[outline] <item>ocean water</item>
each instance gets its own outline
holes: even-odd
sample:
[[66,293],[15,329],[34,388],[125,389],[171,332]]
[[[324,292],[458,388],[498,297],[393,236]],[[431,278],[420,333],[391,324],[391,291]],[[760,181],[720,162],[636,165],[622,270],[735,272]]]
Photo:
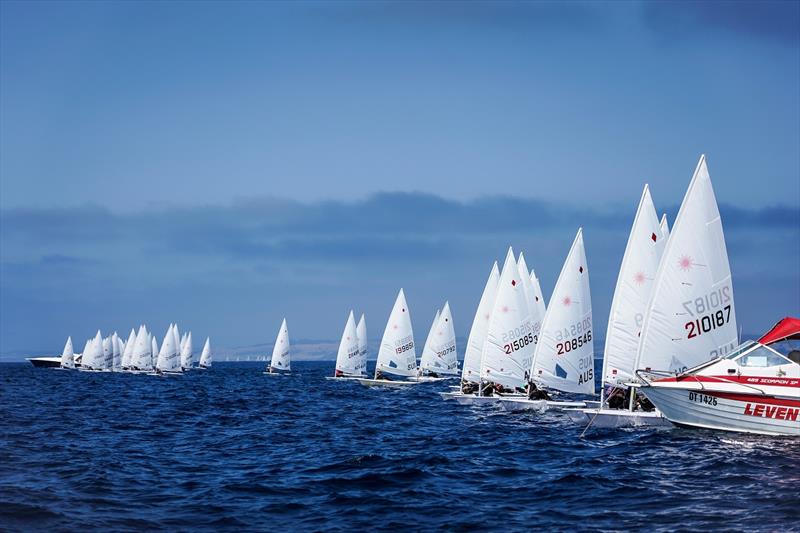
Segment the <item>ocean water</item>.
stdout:
[[27,364],[0,364],[0,528],[7,531],[146,530],[264,531],[443,530],[569,531],[596,530],[699,530],[800,531],[800,447],[797,440],[684,429],[589,431],[586,435],[563,414],[509,414],[491,406],[466,407],[439,399],[443,384],[424,384],[401,390],[366,389],[353,382],[334,382],[321,379],[332,372],[333,363],[295,363],[297,376],[264,377],[261,364],[218,364],[212,369],[175,377],[85,373],[33,368]]

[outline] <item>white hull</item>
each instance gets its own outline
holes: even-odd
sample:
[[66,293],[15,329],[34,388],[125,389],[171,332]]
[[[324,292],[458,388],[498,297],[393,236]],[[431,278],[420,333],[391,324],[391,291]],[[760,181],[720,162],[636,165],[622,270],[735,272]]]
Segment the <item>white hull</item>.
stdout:
[[449,377],[437,377],[423,376],[414,377],[408,378],[409,381],[420,382],[419,383],[445,381],[443,380],[454,379]]
[[27,358],[26,360],[30,362],[34,367],[55,368],[61,367],[61,357],[37,357],[33,358]]
[[693,391],[672,387],[649,386],[642,389],[649,399],[660,409],[664,416],[676,425],[721,430],[770,435],[785,435],[800,436],[800,400],[753,394],[733,394],[714,391]]
[[367,379],[365,378],[361,378],[353,376],[343,376],[339,377],[327,376],[325,378],[326,380],[337,381],[356,381],[362,379]]
[[441,397],[446,400],[452,399],[456,401],[461,405],[472,405],[494,403],[498,402],[504,398],[522,398],[525,396],[519,395],[495,396],[479,396],[473,393],[471,394],[465,394],[457,391],[455,392],[446,392],[440,393]]
[[630,411],[625,409],[589,408],[584,409],[570,409],[564,410],[573,422],[580,424],[591,424],[592,427],[603,428],[646,427],[672,427],[672,425],[658,410],[646,412],[642,411]]
[[262,372],[263,375],[274,376],[288,376],[292,374],[289,372],[273,372],[266,371]]
[[521,398],[501,398],[500,405],[505,411],[531,411],[544,412],[550,409],[564,409],[586,407],[585,402],[579,401],[564,401],[542,400],[531,400],[523,397]]
[[362,385],[366,387],[379,387],[400,388],[412,385],[417,385],[422,382],[410,381],[398,381],[378,379],[372,379],[360,378],[356,380]]

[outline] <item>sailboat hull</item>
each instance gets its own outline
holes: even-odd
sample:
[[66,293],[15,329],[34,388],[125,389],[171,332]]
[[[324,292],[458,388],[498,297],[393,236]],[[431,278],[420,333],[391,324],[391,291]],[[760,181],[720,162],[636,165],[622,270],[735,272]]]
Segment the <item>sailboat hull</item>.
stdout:
[[559,409],[580,408],[586,406],[585,402],[579,401],[564,401],[542,400],[530,400],[523,397],[521,398],[501,398],[500,405],[505,411],[532,411],[543,412],[552,409]]
[[587,409],[569,409],[565,410],[570,419],[577,424],[591,424],[592,427],[609,429],[631,427],[672,427],[672,424],[658,411],[631,411],[622,409],[585,408]]
[[26,358],[34,367],[41,368],[56,368],[61,366],[61,357],[38,357],[34,358]]
[[406,387],[412,385],[417,385],[422,382],[410,381],[398,381],[378,379],[371,379],[361,378],[357,379],[358,383],[366,387],[378,387],[401,388]]

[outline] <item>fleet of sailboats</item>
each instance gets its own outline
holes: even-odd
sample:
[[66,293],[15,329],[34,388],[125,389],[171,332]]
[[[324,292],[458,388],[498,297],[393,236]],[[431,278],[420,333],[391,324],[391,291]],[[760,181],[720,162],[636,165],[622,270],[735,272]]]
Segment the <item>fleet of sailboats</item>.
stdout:
[[[525,257],[509,247],[501,271],[494,261],[473,318],[460,369],[455,330],[449,302],[437,309],[418,360],[408,302],[400,288],[383,332],[372,379],[367,377],[367,331],[363,313],[357,324],[352,309],[348,314],[339,344],[332,380],[355,380],[368,387],[402,387],[460,376],[460,384],[440,395],[463,404],[497,403],[507,410],[562,408],[574,421],[602,427],[683,425],[757,433],[800,435],[800,391],[800,350],[780,351],[776,344],[800,340],[800,320],[786,318],[760,340],[740,345],[731,272],[720,215],[705,158],[701,155],[671,230],[665,213],[659,218],[648,184],[644,186],[623,253],[605,333],[602,372],[595,377],[594,344],[596,337],[583,228],[578,228],[547,305],[536,272],[529,268]],[[124,339],[115,332],[104,337],[99,330],[78,355],[69,336],[60,358],[31,359],[32,364],[91,372],[114,371],[179,374],[194,367],[192,332],[180,334],[177,324],[170,324],[159,347],[156,339],[143,324]],[[265,374],[276,375],[292,373],[288,325],[283,319]],[[210,340],[206,339],[197,368],[211,368]],[[600,384],[599,402],[594,400],[597,376]]]

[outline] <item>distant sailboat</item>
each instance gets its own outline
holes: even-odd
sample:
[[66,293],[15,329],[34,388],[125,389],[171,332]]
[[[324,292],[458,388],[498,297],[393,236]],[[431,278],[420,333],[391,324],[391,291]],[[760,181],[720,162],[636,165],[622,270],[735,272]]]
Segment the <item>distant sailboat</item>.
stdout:
[[85,371],[103,371],[105,360],[103,348],[103,339],[100,330],[98,330],[95,337],[90,341],[82,356],[82,361],[80,370]]
[[114,332],[111,338],[112,350],[112,371],[118,372],[122,370],[122,347],[121,340],[116,332]]
[[[403,289],[400,289],[387,323],[379,350],[374,379],[359,379],[359,383],[366,386],[376,386],[399,387],[418,383],[407,379],[417,375],[416,354],[409,309],[405,297]],[[406,379],[389,379],[390,377]]]
[[68,337],[64,348],[62,352],[61,361],[61,368],[70,369],[75,369],[74,354],[73,345],[71,337]]
[[434,379],[439,378],[455,377],[459,374],[456,341],[452,315],[448,301],[444,306],[428,339],[428,348],[433,355],[428,360],[420,362],[420,369],[423,374],[422,380],[427,376]]
[[435,354],[431,346],[431,341],[435,333],[440,317],[440,310],[437,309],[432,323],[430,328],[420,357],[419,368],[422,374],[425,374],[433,364],[435,360]]
[[284,318],[281,324],[273,350],[271,361],[266,370],[265,374],[272,374],[291,373],[291,368],[290,345],[286,319]]
[[[496,297],[500,276],[497,262],[494,262],[485,286],[474,317],[467,342],[461,374],[462,392],[472,386],[477,387],[480,382],[480,371],[483,351],[492,311]],[[455,395],[451,393],[443,393],[442,396],[447,399]]]
[[154,368],[151,349],[150,336],[145,326],[141,325],[137,333],[131,350],[130,363],[129,363],[131,371],[136,372],[151,372]]
[[113,366],[113,349],[111,343],[111,336],[102,339],[101,347],[103,352],[103,370],[112,370]]
[[334,375],[335,379],[350,379],[363,377],[366,375],[365,368],[361,363],[359,340],[353,312],[351,309],[344,328],[338,349]]
[[368,352],[367,345],[367,332],[365,318],[364,314],[362,313],[356,329],[358,339],[359,353],[359,365],[360,372],[366,375],[367,371],[367,356]]
[[210,338],[207,338],[204,345],[200,358],[199,363],[199,368],[206,369],[211,368],[212,364],[212,354],[210,344]]
[[156,372],[160,374],[180,374],[180,361],[177,346],[178,338],[176,333],[177,329],[175,325],[171,325],[168,329],[166,333],[159,352],[156,367]]
[[194,362],[193,358],[192,334],[191,331],[185,334],[185,338],[182,344],[181,351],[181,366],[184,371],[192,368]]
[[665,241],[669,236],[670,231],[669,228],[668,221],[666,213],[664,213],[661,218],[660,225],[661,233]]
[[122,370],[129,370],[132,365],[133,354],[137,337],[137,334],[132,327],[129,336],[124,348],[122,356]]

